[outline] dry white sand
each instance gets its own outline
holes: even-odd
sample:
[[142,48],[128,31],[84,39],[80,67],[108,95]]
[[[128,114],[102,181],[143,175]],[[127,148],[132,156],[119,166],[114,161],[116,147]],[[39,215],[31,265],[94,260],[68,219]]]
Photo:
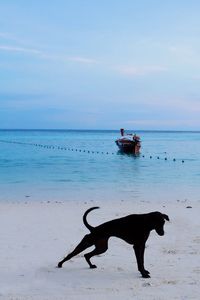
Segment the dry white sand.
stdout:
[[[0,203],[0,299],[24,300],[35,299],[60,299],[74,299],[78,300],[91,299],[143,299],[168,299],[199,299],[200,279],[200,201],[176,201],[172,202],[144,201],[137,203],[133,201],[108,201],[104,200],[101,204],[94,201],[82,202],[75,202],[69,201],[64,203],[54,202]],[[148,239],[145,255],[145,266],[151,273],[151,279],[143,279],[137,270],[136,261],[132,247],[119,239],[111,238],[109,242],[109,250],[104,254],[91,259],[99,268],[90,270],[82,254],[65,263],[62,269],[56,268],[57,262],[76,246],[84,234],[88,233],[82,222],[82,215],[88,207],[99,205],[102,209],[91,212],[88,218],[90,224],[97,225],[110,219],[133,213],[143,213],[158,210],[169,215],[171,221],[166,223],[164,236],[160,237],[153,231]]]

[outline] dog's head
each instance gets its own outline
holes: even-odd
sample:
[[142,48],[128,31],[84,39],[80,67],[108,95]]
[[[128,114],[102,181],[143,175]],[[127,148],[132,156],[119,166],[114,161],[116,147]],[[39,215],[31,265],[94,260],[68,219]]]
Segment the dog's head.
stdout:
[[153,226],[156,231],[158,235],[163,236],[164,234],[164,228],[165,220],[169,221],[169,219],[168,215],[164,214],[163,214],[160,212],[154,212],[152,213],[153,221]]

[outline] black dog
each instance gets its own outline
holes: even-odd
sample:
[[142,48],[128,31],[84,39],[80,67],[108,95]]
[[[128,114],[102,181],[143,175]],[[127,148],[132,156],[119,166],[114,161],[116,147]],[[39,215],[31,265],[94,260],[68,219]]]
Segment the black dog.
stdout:
[[169,220],[168,216],[159,212],[153,212],[145,214],[133,214],[104,223],[96,227],[89,225],[86,218],[88,213],[94,209],[100,208],[98,207],[93,207],[88,209],[83,216],[83,221],[85,225],[92,233],[86,235],[74,250],[58,263],[58,268],[61,268],[63,263],[88,248],[94,245],[96,249],[84,255],[87,262],[91,268],[96,268],[96,265],[94,265],[90,262],[90,258],[95,255],[98,255],[105,252],[108,248],[108,239],[113,236],[120,238],[130,244],[133,245],[137,261],[138,269],[141,273],[143,278],[149,278],[150,276],[148,271],[144,267],[144,256],[145,244],[148,238],[151,231],[155,229],[158,235],[163,236],[164,234],[164,226],[165,220]]

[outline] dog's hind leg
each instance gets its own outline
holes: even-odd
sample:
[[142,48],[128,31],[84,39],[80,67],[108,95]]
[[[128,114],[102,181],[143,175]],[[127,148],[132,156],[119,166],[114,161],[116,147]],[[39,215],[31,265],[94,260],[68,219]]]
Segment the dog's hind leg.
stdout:
[[89,234],[87,235],[86,235],[73,251],[66,256],[63,260],[58,263],[58,268],[61,268],[64,262],[69,260],[73,257],[77,255],[86,249],[94,244],[94,242],[91,238],[91,235]]
[[86,260],[90,267],[91,268],[97,268],[97,266],[91,263],[90,258],[93,256],[101,254],[107,251],[108,247],[108,240],[106,239],[101,239],[95,242],[95,248],[94,250],[90,252],[85,254],[84,256]]

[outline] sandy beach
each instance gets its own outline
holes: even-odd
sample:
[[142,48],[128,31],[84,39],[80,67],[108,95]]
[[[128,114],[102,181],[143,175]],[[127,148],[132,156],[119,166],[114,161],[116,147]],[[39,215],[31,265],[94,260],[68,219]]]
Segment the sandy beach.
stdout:
[[[108,201],[104,200],[100,203],[96,201],[69,201],[65,202],[53,201],[34,202],[29,200],[22,202],[0,202],[0,234],[1,238],[0,259],[0,299],[10,300],[67,299],[137,299],[199,299],[200,279],[200,226],[199,222],[200,200],[191,202],[187,199],[171,201],[142,201],[138,203],[124,200]],[[92,261],[99,267],[93,270],[89,269],[83,257],[83,253],[64,264],[62,269],[56,268],[58,261],[74,248],[83,236],[88,232],[82,221],[82,215],[87,208],[98,205],[102,208],[93,212],[88,216],[88,220],[93,226],[105,221],[132,213],[143,213],[158,210],[169,215],[170,221],[165,223],[165,236],[159,237],[153,230],[148,240],[145,255],[145,266],[151,273],[151,279],[143,279],[137,269],[136,262],[132,247],[119,239],[113,237],[109,241],[109,249],[104,255],[94,257]]]

